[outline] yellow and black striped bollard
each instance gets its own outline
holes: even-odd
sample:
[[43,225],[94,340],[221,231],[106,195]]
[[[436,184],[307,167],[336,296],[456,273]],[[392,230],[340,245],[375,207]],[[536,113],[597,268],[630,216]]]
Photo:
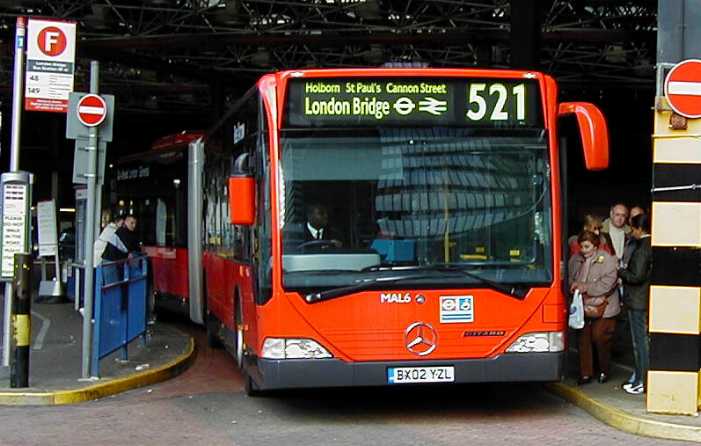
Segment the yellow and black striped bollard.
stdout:
[[13,335],[11,357],[11,388],[29,387],[29,374],[31,327],[31,255],[22,253],[17,253],[14,259],[14,274],[13,283],[15,291],[13,297],[12,331]]

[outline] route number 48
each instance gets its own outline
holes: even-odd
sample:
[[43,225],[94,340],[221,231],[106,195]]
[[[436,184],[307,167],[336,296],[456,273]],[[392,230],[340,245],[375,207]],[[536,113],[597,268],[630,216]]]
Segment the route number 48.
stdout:
[[[468,96],[468,102],[471,109],[467,111],[466,115],[469,120],[477,121],[483,120],[491,108],[491,113],[488,118],[490,121],[504,121],[513,120],[514,116],[509,116],[509,110],[513,110],[513,103],[507,108],[507,102],[515,101],[515,120],[525,120],[525,84],[512,85],[510,93],[508,87],[501,83],[485,84],[487,83],[474,83],[469,85]],[[490,98],[491,107],[487,104],[487,98]],[[494,101],[494,96],[496,96],[496,101]]]

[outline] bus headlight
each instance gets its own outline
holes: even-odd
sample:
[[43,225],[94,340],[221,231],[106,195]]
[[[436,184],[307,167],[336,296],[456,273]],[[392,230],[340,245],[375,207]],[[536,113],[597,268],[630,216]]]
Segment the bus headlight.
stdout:
[[521,336],[507,348],[506,352],[516,352],[520,353],[533,352],[559,352],[564,350],[565,338],[565,334],[562,332],[542,332],[540,333],[529,333]]
[[268,359],[314,359],[331,358],[332,356],[328,351],[314,340],[295,338],[267,338],[264,343],[261,357]]

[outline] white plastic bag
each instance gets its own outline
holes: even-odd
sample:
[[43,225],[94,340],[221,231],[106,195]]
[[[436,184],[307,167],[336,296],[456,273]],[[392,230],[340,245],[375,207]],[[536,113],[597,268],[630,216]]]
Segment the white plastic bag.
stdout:
[[582,296],[580,290],[575,290],[575,291],[569,311],[569,327],[573,329],[582,329],[585,323],[584,316],[584,309]]

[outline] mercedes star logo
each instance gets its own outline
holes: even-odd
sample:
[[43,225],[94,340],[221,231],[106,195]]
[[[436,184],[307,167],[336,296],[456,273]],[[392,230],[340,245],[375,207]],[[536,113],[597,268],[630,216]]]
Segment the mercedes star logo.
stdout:
[[419,322],[414,322],[407,327],[405,334],[405,344],[407,349],[411,352],[419,356],[425,356],[434,351],[437,345],[437,335],[433,327],[427,323]]

